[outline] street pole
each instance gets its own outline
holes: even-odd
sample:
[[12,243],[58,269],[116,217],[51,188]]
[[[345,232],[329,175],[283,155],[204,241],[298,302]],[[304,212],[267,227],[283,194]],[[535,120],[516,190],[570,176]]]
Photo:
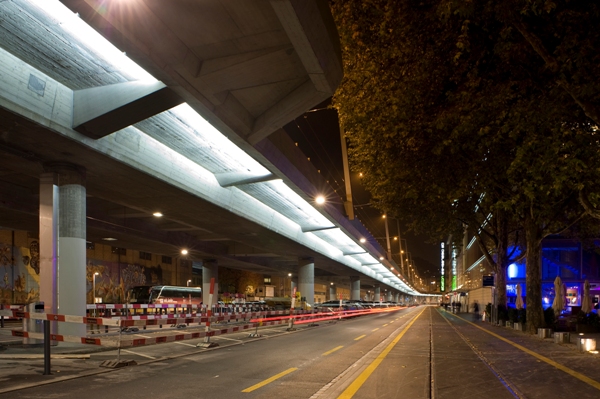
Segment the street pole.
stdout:
[[397,219],[396,218],[397,224],[398,235],[399,249],[400,261],[401,265],[402,273],[405,274],[404,265],[403,255],[402,246],[402,242],[400,230],[399,220]]
[[341,128],[341,123],[340,126],[340,136],[342,155],[346,196],[346,200],[344,202],[344,207],[349,220],[355,220],[354,207],[352,198],[351,181],[348,160],[346,141],[346,138]]
[[96,303],[96,299],[95,282],[96,276],[100,273],[96,272],[93,275],[93,290],[92,295],[93,293],[92,303],[94,304]]
[[387,251],[386,258],[389,260],[391,260],[391,247],[389,235],[389,231],[387,218],[387,214],[384,214],[383,216],[385,224],[386,239],[387,245]]

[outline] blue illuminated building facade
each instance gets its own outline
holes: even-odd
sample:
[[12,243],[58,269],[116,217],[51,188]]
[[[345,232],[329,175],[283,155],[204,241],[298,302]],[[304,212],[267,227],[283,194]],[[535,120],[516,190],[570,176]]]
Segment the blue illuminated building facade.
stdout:
[[[542,244],[542,295],[544,308],[551,306],[555,295],[553,282],[556,276],[560,277],[566,287],[568,307],[581,307],[584,280],[589,280],[591,288],[591,296],[596,306],[600,296],[600,248],[592,249],[584,248],[580,242],[571,239],[555,238],[546,238]],[[509,306],[514,306],[516,299],[516,285],[521,283],[525,293],[526,266],[524,261],[511,264],[507,271],[507,293]]]
[[[549,237],[542,242],[541,269],[543,308],[551,307],[555,295],[554,288],[554,280],[559,275],[566,287],[566,293],[568,300],[567,311],[578,310],[581,305],[584,281],[589,280],[591,288],[591,294],[594,306],[598,305],[600,297],[600,241],[592,248],[587,248],[576,240],[557,237]],[[482,252],[473,240],[469,241],[465,240],[462,250],[454,261],[456,262],[456,277],[457,285],[451,289],[445,301],[460,301],[465,306],[471,306],[476,301],[483,305],[492,301],[492,288],[483,286],[483,276],[491,274],[492,269]],[[507,304],[510,308],[515,306],[517,285],[521,285],[523,296],[526,291],[526,266],[524,259],[510,265],[507,270]]]

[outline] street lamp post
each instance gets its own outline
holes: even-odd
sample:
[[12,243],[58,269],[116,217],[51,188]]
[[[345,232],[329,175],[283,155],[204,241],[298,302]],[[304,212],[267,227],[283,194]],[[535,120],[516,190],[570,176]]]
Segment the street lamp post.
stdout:
[[191,282],[193,281],[190,279],[188,280],[187,281],[187,286],[189,287]]
[[388,260],[391,260],[391,247],[389,235],[389,230],[388,225],[387,216],[385,213],[383,216],[385,224],[386,239],[387,247],[387,252],[386,256]]
[[97,272],[96,271],[93,275],[93,302],[95,305],[96,301],[96,297],[95,282],[96,276],[100,274]]
[[400,229],[399,220],[397,219],[396,218],[398,235],[399,249],[400,264],[402,271],[402,273],[405,273],[403,256],[404,250],[403,252],[402,245],[402,241]]

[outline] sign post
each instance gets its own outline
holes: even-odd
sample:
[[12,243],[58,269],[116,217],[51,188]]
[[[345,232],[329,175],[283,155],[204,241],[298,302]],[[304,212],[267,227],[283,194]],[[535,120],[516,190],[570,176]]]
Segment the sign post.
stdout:
[[293,315],[295,306],[296,296],[300,294],[296,292],[297,288],[295,287],[294,286],[291,300],[290,317],[287,331],[291,331],[295,330],[294,327],[294,320]]
[[218,343],[210,342],[210,334],[209,336],[212,313],[212,305],[215,282],[215,278],[211,278],[210,282],[209,299],[207,309],[207,320],[205,330],[206,334],[203,342],[196,345],[196,347],[210,348],[218,346]]
[[492,291],[492,308],[490,320],[493,324],[498,324],[498,318],[496,301],[495,278],[494,272],[490,275],[483,275],[483,287],[491,287]]

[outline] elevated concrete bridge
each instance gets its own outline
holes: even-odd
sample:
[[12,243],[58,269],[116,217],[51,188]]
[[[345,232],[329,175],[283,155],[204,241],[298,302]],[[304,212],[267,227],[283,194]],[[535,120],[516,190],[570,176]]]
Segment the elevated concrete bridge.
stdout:
[[[345,216],[338,196],[302,155],[281,128],[290,121],[331,96],[341,80],[343,72],[337,33],[325,0],[112,0],[0,0],[0,227],[26,230],[40,235],[42,299],[55,305],[57,289],[63,302],[69,299],[68,289],[82,281],[81,262],[85,263],[85,242],[99,242],[110,237],[121,247],[162,254],[176,253],[183,246],[190,248],[193,259],[211,259],[215,265],[267,273],[298,272],[305,291],[312,280],[352,284],[353,289],[378,285],[401,293],[416,294],[383,258],[385,253],[363,226]],[[319,194],[331,200],[320,207],[313,200]],[[71,295],[76,303],[81,297],[81,291]],[[159,219],[151,216],[158,211],[165,215]],[[55,287],[57,271],[62,271]]]

